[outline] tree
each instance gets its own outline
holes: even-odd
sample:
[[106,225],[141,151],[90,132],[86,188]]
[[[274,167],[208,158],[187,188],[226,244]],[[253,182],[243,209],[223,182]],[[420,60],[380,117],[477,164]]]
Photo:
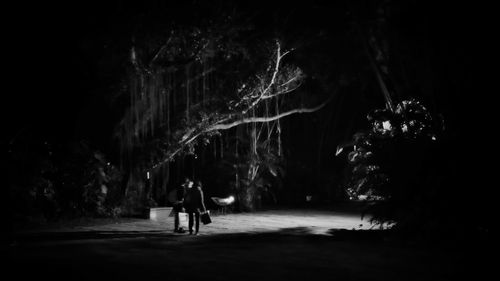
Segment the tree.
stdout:
[[406,100],[397,104],[394,113],[388,110],[374,110],[367,116],[370,123],[370,129],[366,131],[355,134],[352,141],[353,149],[348,155],[348,160],[353,174],[347,191],[351,199],[360,200],[365,200],[370,203],[367,211],[373,215],[373,220],[378,223],[395,222],[402,224],[415,224],[415,216],[421,218],[422,214],[415,214],[419,212],[425,212],[426,204],[430,203],[431,195],[437,187],[435,182],[429,182],[428,174],[433,171],[425,168],[432,165],[430,152],[434,152],[441,141],[442,131],[438,124],[434,122],[426,108],[419,102],[415,100]]
[[[456,185],[456,161],[458,153],[452,136],[456,133],[449,125],[455,111],[451,112],[450,101],[455,93],[448,93],[439,78],[433,77],[433,65],[439,67],[441,63],[441,57],[432,62],[430,47],[433,43],[426,30],[420,33],[404,28],[414,28],[415,22],[404,18],[412,7],[386,1],[378,5],[370,20],[356,22],[356,26],[364,43],[366,57],[384,99],[386,108],[372,110],[367,116],[370,123],[368,129],[358,131],[349,145],[354,149],[348,155],[349,168],[351,172],[348,193],[352,199],[365,200],[368,204],[366,211],[372,214],[377,223],[396,222],[396,229],[426,235],[432,232],[439,234],[448,233],[461,224],[454,218],[447,217],[446,212],[458,211],[461,196],[456,196],[461,192]],[[338,146],[339,154],[345,146]],[[442,113],[447,119],[446,127]],[[429,27],[425,21],[424,29]],[[412,12],[412,16],[421,14]]]
[[[314,112],[322,108],[329,100],[310,106],[299,103],[293,94],[304,81],[305,76],[300,68],[284,64],[285,59],[294,49],[285,50],[278,39],[271,40],[272,43],[248,42],[248,30],[240,26],[224,23],[208,25],[203,28],[195,27],[171,29],[165,40],[153,40],[147,37],[140,43],[136,37],[130,51],[130,70],[125,91],[130,97],[129,107],[117,127],[116,135],[121,143],[122,158],[132,173],[144,173],[144,171],[156,171],[174,161],[178,155],[195,154],[196,144],[210,144],[210,138],[237,126],[247,124],[265,124],[274,123],[275,134],[280,134],[279,119],[293,114]],[[274,134],[267,126],[267,135],[268,139]]]

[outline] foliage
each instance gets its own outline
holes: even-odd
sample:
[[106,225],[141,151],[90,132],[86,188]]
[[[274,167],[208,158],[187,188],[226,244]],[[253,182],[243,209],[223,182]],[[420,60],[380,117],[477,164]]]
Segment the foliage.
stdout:
[[119,207],[121,199],[121,193],[120,189],[121,181],[121,174],[117,167],[108,162],[103,154],[88,147],[83,141],[72,146],[67,156],[63,158],[59,165],[58,178],[58,185],[55,191],[58,194],[61,206],[65,211],[76,215],[107,216],[114,216],[119,215]]
[[427,168],[433,167],[433,154],[439,145],[440,141],[441,128],[435,123],[427,109],[415,99],[411,99],[398,103],[394,112],[387,110],[373,110],[367,117],[370,122],[371,128],[367,131],[356,133],[353,138],[353,150],[347,156],[351,169],[351,179],[347,191],[352,200],[362,200],[368,203],[367,212],[373,215],[372,220],[378,223],[395,222],[401,226],[414,224],[425,213],[429,211],[432,194],[438,186],[426,181],[432,171]]
[[[147,171],[158,171],[165,165],[185,156],[200,154],[202,145],[210,145],[210,138],[224,135],[224,131],[240,125],[247,128],[258,122],[261,129],[267,127],[267,138],[249,134],[253,141],[249,148],[252,154],[247,165],[238,161],[236,165],[245,166],[236,186],[251,189],[249,196],[243,196],[253,208],[256,203],[250,197],[270,188],[261,175],[266,170],[277,176],[276,169],[264,164],[269,162],[254,148],[265,139],[269,142],[265,145],[270,146],[269,139],[280,135],[281,131],[278,119],[292,114],[318,111],[327,101],[310,109],[291,94],[303,84],[305,76],[300,68],[284,63],[284,59],[293,49],[285,49],[279,39],[251,35],[252,27],[247,24],[234,24],[230,17],[220,21],[203,22],[186,26],[167,26],[163,32],[146,30],[134,37],[130,53],[129,75],[124,79],[123,96],[130,101],[117,127],[115,135],[119,141],[122,159],[127,170],[128,181]],[[281,150],[280,139],[276,145]]]
[[279,153],[272,139],[265,141],[256,142],[257,146],[256,151],[249,149],[251,145],[249,138],[240,138],[239,145],[242,153],[238,155],[233,154],[228,156],[224,162],[227,171],[235,175],[233,179],[230,183],[231,193],[236,195],[239,211],[252,211],[261,207],[264,202],[276,204],[277,200],[276,194],[278,189],[282,187],[282,182],[285,175],[284,164],[284,158]]
[[[32,173],[25,175],[27,181],[11,182],[10,187],[17,199],[15,205],[32,210],[24,215],[35,216],[40,213],[47,219],[55,219],[62,216],[119,216],[122,197],[121,187],[121,173],[119,169],[106,160],[105,156],[100,152],[92,149],[84,142],[73,144],[68,150],[61,147],[54,149],[48,143],[40,148],[40,159],[34,163]],[[11,153],[15,156],[18,152],[14,151]],[[22,213],[24,210],[16,210]]]

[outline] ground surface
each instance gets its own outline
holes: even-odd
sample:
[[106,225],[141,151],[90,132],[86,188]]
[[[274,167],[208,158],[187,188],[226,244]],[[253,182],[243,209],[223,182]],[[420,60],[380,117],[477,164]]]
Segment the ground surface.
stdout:
[[[470,273],[475,276],[481,273],[472,268],[465,250],[446,247],[425,247],[390,241],[368,229],[372,226],[356,213],[320,210],[274,210],[247,214],[214,215],[212,224],[201,227],[199,236],[172,233],[173,219],[160,222],[142,219],[99,220],[66,226],[49,227],[21,231],[16,234],[15,242],[8,246],[6,250],[8,257],[7,269],[17,280],[47,277],[51,280],[242,280],[320,280],[455,280],[461,275]],[[354,232],[338,231],[338,229],[366,229],[355,233],[372,233],[369,235],[341,235]]]

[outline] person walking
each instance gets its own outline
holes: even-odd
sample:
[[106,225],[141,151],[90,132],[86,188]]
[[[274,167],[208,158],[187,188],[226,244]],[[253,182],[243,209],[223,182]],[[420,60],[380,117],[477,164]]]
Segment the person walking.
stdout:
[[186,192],[184,200],[184,206],[188,214],[189,224],[188,222],[189,230],[189,234],[193,234],[193,225],[195,226],[195,230],[194,235],[198,235],[199,231],[200,215],[201,212],[206,212],[206,208],[204,202],[204,196],[202,188],[202,184],[201,181],[197,181],[195,187],[189,187]]
[[180,217],[179,219],[179,213],[185,211],[183,206],[186,192],[189,187],[190,189],[193,185],[193,182],[188,178],[186,176],[184,183],[169,194],[169,201],[173,202],[174,220],[174,232],[177,233],[183,233],[186,231],[180,227],[179,226]]

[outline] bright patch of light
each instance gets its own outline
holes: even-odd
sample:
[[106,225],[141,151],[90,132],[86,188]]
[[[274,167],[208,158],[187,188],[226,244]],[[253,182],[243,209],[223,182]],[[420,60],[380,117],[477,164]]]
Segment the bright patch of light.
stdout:
[[147,175],[147,179],[150,179],[150,172],[148,170]]
[[337,149],[335,155],[336,156],[337,156],[343,151],[343,147],[337,147]]
[[220,206],[226,206],[232,204],[235,200],[234,196],[230,196],[226,198],[212,197],[211,198],[214,202],[215,203]]
[[379,169],[380,167],[376,165],[368,165],[366,168],[367,171],[369,172],[373,172]]
[[382,122],[383,129],[388,131],[392,129],[392,128],[391,124],[389,120]]
[[408,130],[408,126],[405,124],[402,125],[402,130],[403,132],[407,132]]

